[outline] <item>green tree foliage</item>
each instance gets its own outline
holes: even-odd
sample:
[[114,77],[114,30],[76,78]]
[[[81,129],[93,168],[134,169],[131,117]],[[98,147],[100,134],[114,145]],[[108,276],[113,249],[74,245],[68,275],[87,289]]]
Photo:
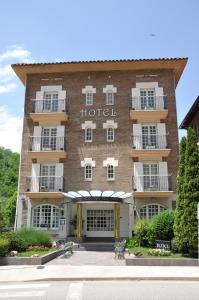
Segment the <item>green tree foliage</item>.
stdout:
[[174,228],[175,242],[179,250],[184,248],[183,241],[184,243],[184,235],[182,230],[180,229],[185,226],[184,221],[185,223],[185,219],[183,218],[184,210],[184,191],[185,171],[185,162],[186,142],[186,137],[181,138],[180,147],[180,154],[179,167],[177,179],[177,197],[175,215],[174,224]]
[[182,229],[184,239],[183,243],[187,245],[190,256],[194,256],[197,255],[197,248],[198,238],[197,231],[198,233],[197,214],[197,204],[199,201],[199,152],[197,144],[196,135],[195,131],[190,127],[187,132],[187,139],[185,157],[185,168],[184,191],[184,213],[181,217],[184,219],[182,223],[183,225]]
[[0,230],[6,226],[10,226],[14,224],[13,223],[15,212],[16,194],[18,183],[19,158],[19,154],[15,153],[10,150],[0,147]]
[[151,231],[152,231],[154,235],[156,240],[164,240],[171,241],[174,235],[173,229],[174,221],[174,212],[169,210],[165,210],[160,213],[152,218],[151,225]]

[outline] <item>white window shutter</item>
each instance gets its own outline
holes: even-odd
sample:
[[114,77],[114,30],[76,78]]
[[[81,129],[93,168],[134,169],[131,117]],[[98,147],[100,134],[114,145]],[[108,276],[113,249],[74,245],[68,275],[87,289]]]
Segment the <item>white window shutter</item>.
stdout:
[[167,162],[159,162],[159,179],[160,191],[168,191],[168,169]]
[[158,123],[157,126],[158,142],[158,148],[161,149],[166,149],[167,147],[167,142],[166,131],[166,127],[165,123]]
[[134,188],[135,190],[140,192],[143,191],[143,163],[137,162],[135,162],[134,165]]
[[141,124],[133,124],[133,145],[135,148],[136,149],[142,149],[142,128]]
[[136,109],[137,110],[141,109],[140,100],[140,88],[132,88],[132,108]]
[[41,149],[41,137],[42,127],[40,126],[34,126],[33,134],[32,147],[32,151],[40,151]]
[[61,90],[60,92],[59,90],[58,97],[58,101],[59,99],[58,106],[58,111],[61,112],[65,111],[66,107],[65,102],[66,104],[66,90]]
[[163,88],[161,87],[156,87],[155,90],[155,95],[157,98],[156,105],[157,109],[163,110],[164,108],[164,101],[163,94],[164,96],[163,92]]
[[63,191],[63,174],[64,168],[63,170],[64,164],[62,163],[56,163],[55,176],[56,176],[55,181],[55,185],[56,191]]
[[40,174],[40,164],[36,163],[33,163],[32,166],[32,173],[31,177],[32,175],[31,182],[31,191],[34,192],[39,192],[39,188]]
[[58,151],[63,150],[64,150],[64,146],[65,132],[65,126],[57,126],[57,149]]
[[[44,92],[42,91],[37,91],[36,94],[35,109],[35,113],[39,113],[43,111],[43,101],[42,101],[44,97]],[[41,101],[36,101],[39,100]]]

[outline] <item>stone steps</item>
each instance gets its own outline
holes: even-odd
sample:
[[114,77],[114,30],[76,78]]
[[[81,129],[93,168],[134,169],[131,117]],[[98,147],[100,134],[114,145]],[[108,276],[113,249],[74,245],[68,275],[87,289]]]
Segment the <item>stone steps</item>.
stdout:
[[76,248],[76,251],[99,251],[110,252],[114,251],[114,243],[108,242],[110,243],[106,242],[87,242],[83,243],[80,243],[78,248]]

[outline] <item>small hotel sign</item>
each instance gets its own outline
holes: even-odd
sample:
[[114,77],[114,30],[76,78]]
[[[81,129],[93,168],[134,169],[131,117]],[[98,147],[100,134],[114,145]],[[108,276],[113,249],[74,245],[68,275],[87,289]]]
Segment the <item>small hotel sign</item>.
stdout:
[[160,240],[156,240],[156,248],[159,249],[170,250],[171,249],[171,245],[170,241]]
[[100,108],[98,109],[84,109],[80,110],[80,116],[83,117],[97,117],[95,116],[99,117],[101,116],[108,117],[113,117],[117,116],[117,114],[113,108],[111,109],[108,108],[104,109]]

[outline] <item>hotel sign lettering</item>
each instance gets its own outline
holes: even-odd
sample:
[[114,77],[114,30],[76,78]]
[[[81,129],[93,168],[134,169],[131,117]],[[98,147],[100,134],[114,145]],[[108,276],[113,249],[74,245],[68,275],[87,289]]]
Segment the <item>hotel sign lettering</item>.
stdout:
[[98,109],[84,109],[80,110],[80,116],[83,117],[97,117],[95,116],[99,117],[101,116],[108,117],[113,117],[117,116],[117,114],[113,108],[112,109],[106,108],[104,109],[100,108]]

